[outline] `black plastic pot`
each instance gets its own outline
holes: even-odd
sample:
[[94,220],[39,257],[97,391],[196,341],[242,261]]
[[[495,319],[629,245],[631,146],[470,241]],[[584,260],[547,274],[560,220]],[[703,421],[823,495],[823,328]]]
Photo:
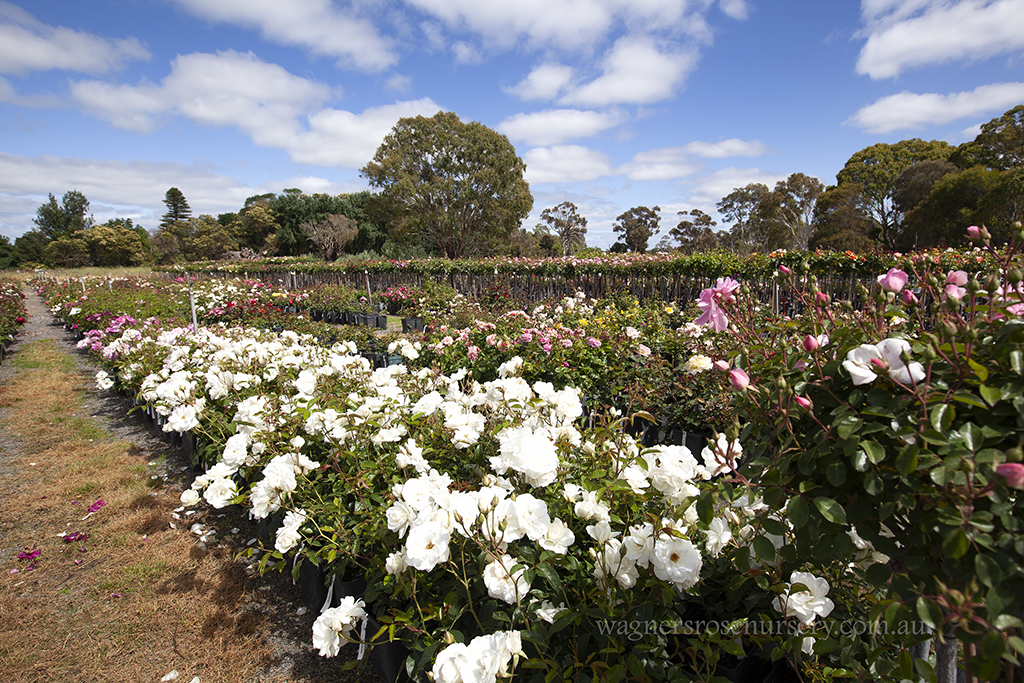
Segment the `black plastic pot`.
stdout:
[[422,319],[418,317],[402,318],[402,329],[403,333],[419,332],[423,331],[423,326]]

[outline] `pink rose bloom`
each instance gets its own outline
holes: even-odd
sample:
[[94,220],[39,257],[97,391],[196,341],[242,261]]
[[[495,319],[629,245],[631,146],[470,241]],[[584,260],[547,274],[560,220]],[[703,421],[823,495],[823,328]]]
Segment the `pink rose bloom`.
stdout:
[[491,346],[497,345],[498,339],[497,334],[491,334],[487,335],[486,339],[486,343]]
[[478,359],[480,350],[478,346],[472,345],[468,347],[467,352],[468,356],[471,361],[475,361]]
[[593,337],[586,337],[586,343],[590,346],[594,348],[599,348],[601,345],[601,341]]
[[560,342],[563,347],[567,349],[572,347],[573,343],[572,339],[564,338],[560,340]]
[[707,325],[717,331],[722,331],[728,328],[728,319],[721,306],[736,301],[734,293],[741,285],[727,276],[726,278],[718,278],[716,286],[703,290],[697,305],[703,312],[694,322],[699,325]]
[[520,337],[521,341],[526,342],[530,342],[533,338],[532,334],[528,332],[524,332]]
[[978,226],[969,226],[967,229],[967,233],[970,239],[975,240],[980,239],[980,230]]
[[1002,463],[996,467],[995,473],[1006,481],[1007,486],[1018,489],[1024,489],[1024,464],[1018,463]]
[[908,280],[908,276],[906,272],[892,267],[887,274],[878,276],[877,280],[884,291],[896,293],[900,292],[906,284]]

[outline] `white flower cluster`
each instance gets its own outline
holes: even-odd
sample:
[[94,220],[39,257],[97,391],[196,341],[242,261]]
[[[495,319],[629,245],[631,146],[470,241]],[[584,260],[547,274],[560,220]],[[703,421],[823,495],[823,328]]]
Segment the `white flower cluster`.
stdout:
[[437,654],[432,672],[435,683],[493,683],[497,677],[508,677],[514,668],[510,669],[513,658],[525,657],[522,647],[520,633],[516,631],[504,631],[475,638],[468,644],[454,642]]

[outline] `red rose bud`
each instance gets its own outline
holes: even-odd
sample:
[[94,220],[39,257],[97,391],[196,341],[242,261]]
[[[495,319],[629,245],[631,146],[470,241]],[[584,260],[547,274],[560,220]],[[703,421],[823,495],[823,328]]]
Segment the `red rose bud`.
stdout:
[[1004,463],[997,466],[995,470],[996,474],[1005,480],[1007,486],[1018,489],[1024,489],[1024,464],[1018,463]]
[[19,317],[16,318],[16,323],[20,324],[24,324],[26,321],[24,317],[19,316]]
[[909,306],[913,306],[918,305],[919,301],[918,297],[914,294],[912,290],[908,289],[903,291],[902,298],[904,304]]
[[806,410],[812,410],[813,405],[811,400],[801,396],[797,396],[793,398],[797,404],[802,408]]

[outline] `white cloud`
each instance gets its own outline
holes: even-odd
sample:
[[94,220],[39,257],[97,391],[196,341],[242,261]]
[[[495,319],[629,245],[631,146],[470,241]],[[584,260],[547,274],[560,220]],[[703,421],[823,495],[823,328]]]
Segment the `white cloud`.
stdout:
[[961,0],[957,2],[934,0],[913,0],[906,2],[891,0],[863,0],[862,15],[867,25],[862,34],[868,37],[857,62],[857,71],[874,79],[896,77],[905,69],[960,60],[975,60],[1024,49],[1024,3],[1019,0]]
[[350,66],[367,71],[380,71],[398,62],[398,57],[389,40],[380,34],[371,21],[357,16],[355,12],[340,12],[330,0],[304,0],[300,2],[282,2],[278,0],[176,0],[177,4],[192,14],[210,21],[227,23],[259,29],[267,40],[286,45],[297,45],[305,47],[315,54],[339,58],[339,65]]
[[861,109],[847,122],[871,132],[884,133],[904,129],[918,129],[933,125],[945,124],[962,118],[978,116],[995,112],[1000,113],[1024,101],[1024,83],[1000,83],[981,86],[973,90],[945,95],[934,93],[917,94],[908,92],[883,97],[872,104]]
[[649,150],[638,153],[622,169],[630,180],[638,181],[651,180],[671,180],[693,175],[703,168],[702,164],[693,161],[693,157],[720,159],[734,157],[756,157],[766,153],[767,147],[758,140],[746,141],[733,138],[713,143],[700,141],[692,142],[682,146]]
[[696,141],[685,145],[684,149],[689,153],[700,157],[707,158],[754,157],[761,156],[767,152],[767,146],[757,140],[747,141],[733,138],[712,143],[708,142]]
[[41,23],[19,7],[6,2],[0,2],[0,73],[21,74],[33,71],[60,70],[94,74],[103,73],[121,68],[128,61],[149,59],[151,55],[136,38],[118,39],[108,39],[84,32],[64,27],[54,27]]
[[319,105],[331,95],[327,86],[291,74],[280,66],[263,62],[250,53],[240,53],[229,50],[215,55],[200,53],[178,56],[173,62],[170,73],[160,85],[115,85],[97,81],[83,81],[71,84],[72,97],[88,111],[120,128],[144,132],[155,128],[154,116],[176,112],[202,125],[233,125],[249,134],[258,145],[279,146],[296,127],[295,119],[311,107]]
[[788,175],[774,173],[757,168],[747,168],[727,167],[695,178],[692,189],[689,194],[689,201],[696,206],[716,204],[724,197],[736,189],[744,187],[751,183],[761,183],[772,189],[777,182],[785,179]]
[[320,106],[331,96],[331,89],[325,85],[293,75],[278,65],[262,62],[252,55],[228,51],[214,55],[198,53],[176,57],[169,75],[159,84],[113,85],[96,81],[85,81],[72,84],[72,97],[86,110],[120,128],[141,132],[153,130],[162,116],[177,115],[203,125],[236,127],[260,146],[285,149],[293,160],[300,163],[358,168],[365,164],[399,118],[418,115],[432,116],[441,108],[428,98],[369,108],[360,114]]
[[561,64],[547,63],[535,67],[526,78],[516,85],[504,88],[505,91],[523,100],[553,99],[567,87],[572,79],[573,71],[571,67]]
[[630,180],[636,181],[655,180],[666,180],[675,179],[691,175],[699,171],[701,167],[699,163],[694,163],[686,152],[684,147],[651,150],[637,153],[630,162],[624,165],[622,169]]
[[516,2],[505,0],[410,0],[411,4],[439,19],[453,29],[468,29],[484,38],[487,43],[500,48],[510,47],[522,38],[535,47],[557,45],[567,49],[585,48],[605,35],[612,25],[617,12],[613,1],[591,0],[520,0]]
[[13,239],[31,229],[36,210],[45,201],[49,192],[60,198],[67,190],[77,189],[90,200],[90,208],[99,223],[114,217],[127,217],[149,229],[156,227],[165,209],[163,199],[168,188],[177,187],[182,190],[195,215],[237,211],[249,196],[271,192],[279,192],[287,187],[299,187],[308,192],[340,193],[366,188],[364,183],[342,183],[313,176],[283,178],[251,186],[209,167],[176,163],[128,162],[52,156],[26,157],[0,153],[0,233]]
[[411,88],[412,80],[409,76],[398,74],[394,74],[386,80],[385,84],[388,89],[394,92],[403,93],[407,92]]
[[561,103],[585,106],[605,106],[617,104],[646,104],[666,99],[674,95],[677,88],[697,63],[697,51],[681,51],[646,36],[626,36],[617,40],[602,62],[603,74],[594,80],[569,92],[561,98]]
[[529,149],[523,156],[527,167],[525,177],[529,183],[565,183],[590,181],[613,173],[610,160],[604,153],[582,146],[570,145],[551,146]]
[[467,42],[463,41],[456,41],[452,46],[452,51],[455,56],[455,60],[457,64],[464,64],[473,65],[482,62],[482,56],[476,48]]
[[326,166],[338,166],[350,168],[360,168],[370,160],[383,140],[399,119],[420,115],[430,117],[442,109],[428,97],[422,99],[369,108],[360,114],[334,109],[326,109],[309,116],[309,130],[301,132],[288,141],[287,148],[290,157],[294,162]]
[[736,20],[745,20],[749,15],[749,9],[743,0],[720,0],[720,9],[727,15]]
[[519,113],[499,123],[496,129],[514,141],[520,141],[532,146],[547,146],[560,144],[570,139],[590,137],[621,123],[626,116],[620,112],[612,111],[600,112],[569,109],[556,109],[527,114]]

